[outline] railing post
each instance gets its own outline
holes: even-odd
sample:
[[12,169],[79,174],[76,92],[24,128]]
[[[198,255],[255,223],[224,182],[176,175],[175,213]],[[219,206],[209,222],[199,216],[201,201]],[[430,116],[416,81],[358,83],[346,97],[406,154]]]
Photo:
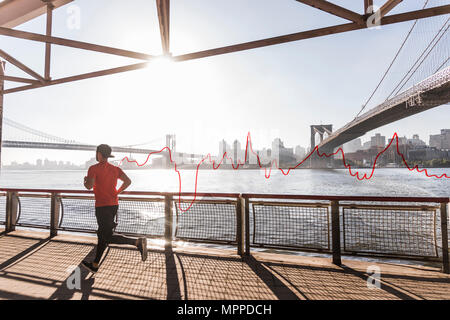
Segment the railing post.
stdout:
[[60,201],[59,194],[57,193],[52,193],[51,196],[51,205],[50,226],[50,237],[53,237],[57,236],[59,223],[60,215]]
[[8,190],[7,194],[6,211],[6,226],[5,230],[7,234],[8,233],[14,231],[15,231],[16,222],[17,218],[18,210],[18,197],[16,192],[9,192]]
[[447,220],[448,218],[447,203],[441,203],[440,207],[441,219],[441,227],[442,249],[443,269],[443,273],[450,274],[449,257],[448,235],[448,224]]
[[244,253],[246,256],[250,255],[250,223],[249,225],[250,218],[250,214],[249,198],[245,196],[244,201],[244,211],[245,209],[244,216],[245,220],[244,225],[244,229],[245,229],[244,233],[245,237],[245,249]]
[[237,253],[239,256],[243,256],[244,252],[244,217],[245,213],[244,198],[240,195],[238,199],[237,198],[236,209],[236,223],[237,223],[236,227]]
[[173,233],[173,214],[172,210],[173,204],[172,205],[173,200],[172,195],[166,195],[165,198],[165,236],[164,234],[165,240],[165,248],[168,249],[172,249]]
[[337,201],[331,201],[331,217],[332,239],[332,258],[333,264],[340,266],[341,264],[341,256],[340,233],[340,227],[339,206],[339,202]]

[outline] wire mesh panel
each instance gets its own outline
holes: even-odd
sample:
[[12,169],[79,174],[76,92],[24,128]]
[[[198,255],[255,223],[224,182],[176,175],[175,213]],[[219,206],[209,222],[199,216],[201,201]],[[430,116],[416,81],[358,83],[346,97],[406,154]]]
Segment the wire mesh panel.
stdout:
[[368,205],[361,205],[357,206],[343,206],[343,225],[344,251],[348,252],[375,253],[386,255],[394,255],[428,257],[437,257],[436,218],[436,208],[430,207],[372,206]]
[[0,225],[4,225],[6,222],[6,194],[0,194]]
[[236,201],[227,201],[211,200],[207,201],[199,200],[194,203],[187,211],[182,211],[187,209],[192,201],[180,201],[175,201],[176,215],[176,225],[175,236],[177,239],[192,240],[203,240],[213,242],[228,243],[232,244],[236,243]]
[[[442,257],[442,237],[441,212],[439,208],[436,213],[436,231],[438,257]],[[447,208],[447,232],[449,236],[450,234],[450,215]],[[448,246],[450,249],[450,235],[448,238]]]
[[42,227],[49,228],[50,226],[51,200],[50,196],[45,196],[19,195],[19,212],[17,221],[16,225],[21,226],[38,227]]
[[65,230],[89,231],[92,232],[97,230],[97,223],[95,215],[95,202],[94,198],[70,197],[62,197],[61,200],[61,208],[60,229]]
[[152,236],[164,236],[165,216],[165,205],[163,199],[141,199],[139,200],[119,200],[119,205],[116,232]]
[[258,202],[252,202],[253,216],[253,237],[251,245],[268,246],[327,250],[330,250],[329,231],[329,212],[327,204],[295,203],[280,203]]

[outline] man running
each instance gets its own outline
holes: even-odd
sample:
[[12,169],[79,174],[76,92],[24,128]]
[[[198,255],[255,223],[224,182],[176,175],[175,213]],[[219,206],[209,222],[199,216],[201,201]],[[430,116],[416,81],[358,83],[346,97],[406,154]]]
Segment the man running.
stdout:
[[[116,234],[113,231],[116,225],[115,219],[118,209],[118,195],[126,189],[131,184],[131,180],[120,168],[109,163],[107,158],[114,157],[111,153],[111,147],[105,144],[97,146],[96,155],[97,164],[93,165],[88,169],[88,173],[84,180],[84,186],[89,190],[93,187],[95,198],[95,213],[98,225],[97,236],[98,234],[98,241],[95,259],[92,263],[83,259],[82,265],[90,271],[94,273],[98,271],[100,260],[107,246],[112,243],[117,244],[127,244],[136,246],[140,252],[143,261],[147,260],[147,240],[145,237],[137,238],[131,238]],[[117,179],[123,180],[121,187],[116,191]]]

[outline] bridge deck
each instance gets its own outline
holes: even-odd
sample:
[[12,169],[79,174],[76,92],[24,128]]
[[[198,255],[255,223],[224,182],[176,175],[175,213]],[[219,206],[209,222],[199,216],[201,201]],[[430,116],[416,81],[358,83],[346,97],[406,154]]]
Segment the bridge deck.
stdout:
[[[91,237],[60,235],[50,240],[44,232],[16,231],[7,235],[0,234],[0,299],[224,299],[429,299],[450,299],[450,277],[430,267],[401,265],[343,260],[343,268],[331,264],[328,259],[266,253],[254,253],[252,257],[242,259],[232,251],[204,248],[174,248],[174,252],[167,252],[160,248],[149,249],[148,261],[142,262],[137,251],[125,246],[116,246],[111,248],[99,271],[95,276],[81,269],[81,290],[69,290],[65,283],[70,274],[69,267],[79,265],[82,260],[94,254],[96,238]],[[380,289],[367,289],[367,268],[370,264],[380,266],[382,285]]]

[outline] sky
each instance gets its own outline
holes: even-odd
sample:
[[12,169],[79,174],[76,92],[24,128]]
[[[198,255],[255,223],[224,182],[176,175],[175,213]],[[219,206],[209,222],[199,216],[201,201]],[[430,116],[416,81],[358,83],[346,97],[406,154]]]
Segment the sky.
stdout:
[[[89,144],[107,143],[113,146],[131,145],[156,140],[151,146],[159,149],[165,146],[164,134],[177,134],[177,151],[217,155],[221,138],[231,143],[236,138],[244,145],[247,133],[251,133],[254,148],[270,147],[273,138],[280,137],[287,147],[309,146],[311,124],[332,124],[335,131],[353,119],[374,89],[413,23],[407,22],[374,29],[356,31],[179,63],[169,63],[161,60],[150,63],[146,69],[10,94],[4,97],[4,116],[19,123],[56,136]],[[291,0],[171,0],[171,53],[176,55],[344,23],[347,21]],[[118,0],[76,0],[54,11],[53,36],[61,37],[158,55],[162,52],[155,1],[139,0],[122,1]],[[140,61],[104,54],[52,45],[52,79],[135,63]],[[417,133],[427,144],[430,136],[450,127],[450,111],[447,104],[369,132],[361,139],[366,142],[376,131],[390,138],[396,132],[409,137]],[[62,160],[82,164],[94,155],[88,152],[5,148],[1,152],[2,163],[8,164],[13,161],[34,163],[37,159]],[[43,75],[44,68],[44,44],[0,36],[0,48]],[[41,34],[45,33],[45,17],[41,16],[16,28]],[[420,9],[422,1],[403,1],[391,14]],[[333,1],[362,14],[363,1],[345,0]],[[432,35],[440,25],[436,22],[423,29],[422,37]],[[8,62],[6,75],[26,76]],[[409,68],[406,57],[395,71],[394,76]],[[3,139],[13,135],[13,130],[4,125]],[[448,4],[448,0],[431,0],[430,5]],[[375,1],[380,6],[384,1]],[[441,17],[431,21],[442,21]]]

